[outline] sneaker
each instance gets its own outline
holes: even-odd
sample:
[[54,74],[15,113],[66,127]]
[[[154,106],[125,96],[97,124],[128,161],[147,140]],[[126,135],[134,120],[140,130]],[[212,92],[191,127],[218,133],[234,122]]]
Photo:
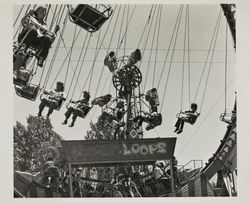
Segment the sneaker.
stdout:
[[178,131],[178,129],[177,127],[174,131],[174,133]]
[[72,122],[69,126],[69,127],[73,127],[74,125]]
[[63,125],[67,124],[67,120],[65,120],[62,122],[62,126]]
[[176,133],[178,134],[182,133],[182,130],[180,130]]
[[37,64],[38,66],[43,67],[44,60],[42,59],[38,59]]

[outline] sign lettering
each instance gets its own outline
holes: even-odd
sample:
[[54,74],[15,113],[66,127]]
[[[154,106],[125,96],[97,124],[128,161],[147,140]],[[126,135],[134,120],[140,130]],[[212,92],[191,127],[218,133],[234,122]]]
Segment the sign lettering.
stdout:
[[125,155],[138,154],[145,155],[150,154],[152,155],[160,153],[161,154],[167,153],[167,148],[166,143],[162,142],[160,142],[156,144],[140,144],[136,143],[132,144],[128,145],[130,144],[124,143],[122,144],[123,148],[122,155],[127,156]]

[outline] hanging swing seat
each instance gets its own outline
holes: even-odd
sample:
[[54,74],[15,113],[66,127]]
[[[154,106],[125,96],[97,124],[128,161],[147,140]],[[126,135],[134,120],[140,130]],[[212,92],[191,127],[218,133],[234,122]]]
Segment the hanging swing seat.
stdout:
[[27,86],[29,81],[30,81],[31,75],[31,71],[30,71],[26,69],[21,69],[17,71],[16,70],[14,74],[13,83],[16,85],[23,86]]
[[232,124],[234,119],[235,117],[236,119],[236,113],[234,112],[225,112],[220,115],[220,120],[228,124]]
[[[56,99],[46,98],[48,104],[46,105],[49,105],[49,103],[54,102],[55,103],[56,101],[56,108],[54,108],[54,110],[59,111],[61,108],[63,104],[66,99],[63,97],[59,98],[61,99]],[[44,94],[46,93],[42,93],[40,96],[40,97],[41,102],[44,98]]]
[[73,108],[76,113],[78,117],[85,118],[89,112],[92,108],[92,105],[91,107],[87,105],[83,105],[80,107],[69,107],[70,103],[67,103],[66,106],[67,109],[72,108]]
[[[100,11],[99,9],[94,8],[89,5],[85,4],[79,4],[70,14],[70,21],[81,27],[89,32],[94,32],[96,31],[108,20],[112,13],[112,11],[111,7],[104,7],[105,9],[104,11]],[[105,6],[103,5],[98,5],[101,6]]]
[[162,115],[161,113],[157,113],[156,115],[150,117],[147,122],[149,124],[146,126],[146,130],[148,131],[156,127],[157,126],[161,125],[162,123]]
[[40,89],[39,86],[40,85],[28,84],[25,86],[23,86],[15,85],[15,90],[17,95],[21,97],[25,98],[32,101],[35,101],[39,92]]
[[101,107],[102,107],[110,102],[110,101],[112,97],[112,96],[111,94],[107,94],[102,96],[101,96],[93,99],[91,102],[92,105],[97,105]]
[[90,110],[91,110],[92,107],[85,105],[83,109],[80,110],[79,108],[79,111],[78,116],[82,118],[85,118]]
[[193,125],[196,121],[200,114],[198,113],[191,113],[181,112],[179,113],[178,113],[176,117],[179,119],[181,119],[190,124]]

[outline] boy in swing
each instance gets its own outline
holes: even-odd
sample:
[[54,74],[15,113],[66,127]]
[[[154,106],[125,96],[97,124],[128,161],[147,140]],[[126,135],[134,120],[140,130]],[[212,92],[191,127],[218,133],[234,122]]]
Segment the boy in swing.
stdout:
[[176,133],[179,134],[183,131],[184,125],[185,122],[190,123],[192,126],[196,121],[196,120],[199,115],[199,112],[198,114],[197,109],[198,107],[196,103],[192,103],[191,106],[191,110],[186,111],[182,112],[182,114],[178,119],[175,125],[176,128],[174,132],[178,132]]
[[49,91],[44,91],[44,93],[43,93],[46,97],[42,99],[41,98],[41,102],[39,106],[39,110],[38,115],[39,117],[42,116],[42,112],[46,106],[49,108],[47,115],[47,119],[52,114],[54,109],[61,108],[59,107],[63,104],[61,103],[67,99],[64,96],[64,84],[61,82],[57,82],[56,87],[56,89]]
[[84,118],[87,114],[91,108],[89,105],[89,102],[90,96],[89,92],[85,91],[83,93],[83,99],[76,101],[70,101],[71,103],[75,103],[76,105],[76,107],[69,107],[65,114],[65,119],[62,124],[64,125],[68,123],[67,122],[72,113],[73,114],[72,121],[69,127],[73,127],[76,120],[77,116],[80,116]]
[[111,51],[111,52],[107,54],[104,60],[104,65],[108,67],[110,72],[113,74],[115,74],[115,73],[117,69],[117,62],[116,57],[114,51]]
[[[30,12],[26,15],[25,15],[21,21],[23,28],[22,32],[19,34],[18,38],[18,42],[22,44],[23,42],[27,47],[31,45],[38,47],[38,52],[36,53],[37,63],[38,66],[43,67],[44,60],[47,58],[51,44],[53,43],[56,37],[56,34],[60,28],[57,24],[54,31],[54,33],[48,31],[48,29],[45,20],[47,11],[45,7],[40,6],[35,10],[30,10]],[[33,24],[30,24],[29,21],[33,21]],[[35,24],[36,26],[32,25]]]

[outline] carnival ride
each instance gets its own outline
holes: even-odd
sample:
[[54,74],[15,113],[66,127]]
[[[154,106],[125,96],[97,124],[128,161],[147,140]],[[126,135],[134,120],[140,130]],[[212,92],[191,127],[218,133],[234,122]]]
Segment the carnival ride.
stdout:
[[[47,6],[47,20],[50,14],[51,22],[46,34],[55,37],[51,29],[59,24],[61,28],[50,64],[40,70],[35,64],[35,56],[39,48],[33,46],[25,47],[22,41],[13,45],[13,77],[15,90],[18,96],[34,101],[40,93],[40,100],[44,95],[44,90],[48,87],[48,82],[52,81],[51,87],[52,87],[65,66],[67,58],[68,64],[65,73],[64,84],[67,90],[66,101],[71,93],[70,101],[74,97],[77,85],[79,86],[80,77],[86,55],[94,55],[93,62],[83,85],[80,89],[80,97],[84,89],[91,89],[94,66],[105,39],[107,32],[111,30],[111,36],[107,50],[107,60],[104,64],[100,76],[103,77],[104,67],[108,66],[112,76],[112,83],[114,87],[115,97],[109,97],[97,96],[97,92],[100,87],[100,78],[91,104],[102,107],[102,112],[96,124],[104,128],[109,128],[111,133],[111,140],[99,142],[100,146],[104,143],[103,147],[119,144],[139,142],[147,142],[143,133],[143,122],[147,123],[146,131],[154,129],[162,124],[162,107],[165,102],[166,91],[174,53],[169,51],[171,46],[174,51],[183,14],[185,10],[183,61],[181,77],[181,107],[177,117],[184,113],[183,109],[184,97],[185,60],[191,58],[185,54],[189,48],[189,6],[180,5],[163,67],[157,85],[155,76],[156,70],[157,50],[155,54],[154,68],[150,72],[150,61],[153,56],[151,52],[155,44],[156,51],[159,45],[159,40],[161,17],[164,7],[152,5],[138,45],[128,54],[126,50],[127,35],[129,25],[135,10],[130,13],[129,6],[91,5],[80,4],[74,7],[65,5]],[[225,106],[225,112],[221,114],[220,119],[228,124],[228,129],[217,151],[204,167],[196,159],[178,169],[179,184],[174,181],[172,164],[171,159],[174,154],[175,141],[172,145],[172,152],[166,156],[158,156],[154,157],[146,156],[137,160],[131,158],[121,159],[102,160],[98,161],[98,156],[86,161],[80,158],[75,162],[71,162],[75,154],[80,153],[79,157],[84,156],[77,147],[78,142],[70,142],[71,147],[65,147],[68,143],[63,144],[62,155],[74,153],[66,159],[69,165],[69,171],[76,164],[96,166],[103,164],[119,164],[129,162],[133,164],[137,162],[142,165],[148,164],[160,160],[170,160],[171,177],[169,181],[169,191],[159,181],[153,181],[140,184],[133,188],[135,196],[219,196],[223,193],[227,195],[236,195],[237,191],[235,182],[237,166],[236,161],[236,134],[236,100],[233,112],[227,111]],[[27,175],[15,171],[15,195],[21,197],[54,197],[63,196],[60,192],[44,186],[40,181],[33,177],[27,181]],[[193,102],[199,104],[198,113],[202,113],[204,101],[218,34],[221,17],[221,12],[218,16],[205,64],[200,76]],[[114,186],[104,181],[90,180],[83,180],[84,184],[96,182],[97,184],[91,192],[97,193],[109,188],[111,196],[123,196],[123,191],[118,185]],[[235,36],[235,24],[234,11],[235,5],[229,4],[222,4],[222,9],[225,15],[233,38],[234,48],[236,47]],[[86,32],[82,47],[74,69],[72,66],[73,48],[82,29]],[[65,45],[64,36],[68,19],[71,23],[76,24],[70,49],[68,51]],[[114,39],[114,34],[118,25],[118,18],[111,19],[115,13],[120,13],[122,8],[123,12],[116,51],[111,54],[111,44]],[[58,71],[54,74],[56,78],[52,80],[54,66],[59,64],[56,59],[60,46],[65,46],[66,56]],[[159,91],[165,63],[170,52],[171,54],[169,69],[163,91]],[[145,50],[148,43],[150,34],[152,38],[147,69],[142,72],[142,63],[146,55]],[[221,184],[216,187],[212,187],[209,181],[217,173]],[[95,52],[89,50],[89,44],[95,33],[97,38]],[[191,104],[190,83],[190,66],[187,78],[189,82],[188,92],[189,96],[187,103]],[[153,73],[152,86],[146,91],[148,76]],[[14,25],[16,28],[18,19],[26,6],[22,5]],[[70,189],[68,195],[73,196],[72,183],[72,178],[70,178]],[[123,43],[124,47],[122,56],[116,58]],[[106,156],[111,153],[101,148],[100,152]],[[26,24],[38,27],[34,22],[27,20]],[[14,36],[14,42],[21,27],[19,25]],[[102,25],[106,28],[101,40]],[[141,43],[145,37],[144,47],[140,50]],[[29,4],[26,9],[26,13],[32,8]],[[209,67],[206,76],[205,71],[207,63]],[[208,62],[208,58],[211,53],[211,63]],[[225,99],[226,93],[227,81],[225,81]],[[202,101],[197,101],[200,93]],[[153,145],[160,140],[152,140]],[[86,117],[92,106],[82,118]],[[113,30],[109,27],[113,21]],[[32,80],[37,75],[35,84]],[[159,103],[159,95],[163,100]],[[74,72],[69,74],[70,68]],[[145,82],[143,83],[144,73],[145,73]],[[33,183],[37,187],[30,187]],[[110,84],[109,94],[112,89]],[[200,86],[203,81],[204,87]],[[91,143],[95,145],[97,141]],[[166,145],[170,144],[166,140]],[[123,23],[127,26],[122,27]],[[194,165],[191,168],[190,163]],[[65,19],[62,23],[63,16]]]

